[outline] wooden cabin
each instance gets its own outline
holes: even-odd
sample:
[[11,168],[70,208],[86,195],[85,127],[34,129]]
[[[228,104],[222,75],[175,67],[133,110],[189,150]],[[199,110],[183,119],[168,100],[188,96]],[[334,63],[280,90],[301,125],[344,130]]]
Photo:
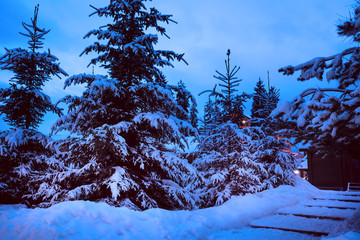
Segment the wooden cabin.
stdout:
[[356,158],[349,156],[346,152],[341,152],[341,154],[330,154],[326,157],[315,155],[313,151],[307,149],[308,171],[308,179],[311,184],[321,189],[338,190],[347,190],[348,186],[348,183],[352,182],[355,183],[360,183],[360,155]]

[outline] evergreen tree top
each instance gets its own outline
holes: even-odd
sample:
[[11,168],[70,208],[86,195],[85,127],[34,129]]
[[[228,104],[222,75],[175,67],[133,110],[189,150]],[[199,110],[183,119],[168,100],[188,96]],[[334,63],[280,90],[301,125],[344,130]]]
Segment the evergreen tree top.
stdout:
[[45,35],[50,32],[50,30],[40,29],[37,25],[37,20],[39,8],[39,3],[35,8],[34,12],[34,16],[31,20],[31,24],[29,24],[22,22],[22,24],[25,29],[28,33],[21,33],[20,31],[20,34],[30,38],[29,42],[28,40],[29,48],[34,52],[38,49],[42,48],[43,42],[40,40],[44,40],[44,35]]
[[166,30],[159,24],[164,23],[176,22],[171,19],[172,15],[161,14],[157,9],[153,8],[147,9],[144,3],[147,0],[112,0],[108,5],[102,8],[98,8],[91,6],[96,11],[89,16],[96,14],[100,17],[107,17],[112,18],[112,22],[97,29],[89,31],[83,38],[87,38],[94,35],[99,41],[87,47],[80,55],[87,54],[91,52],[97,52],[99,56],[91,60],[90,64],[95,64],[100,63],[102,67],[108,69],[111,77],[119,80],[119,84],[126,87],[133,86],[143,82],[156,82],[162,84],[166,83],[164,76],[158,68],[160,67],[169,66],[173,67],[171,61],[177,60],[186,62],[183,58],[184,54],[178,54],[172,51],[158,50],[154,48],[158,41],[158,36],[155,34],[149,34],[145,32],[150,28],[155,29],[155,31],[167,37]]
[[235,65],[231,70],[230,60],[230,56],[231,52],[229,48],[227,51],[227,60],[225,60],[225,64],[226,72],[227,73],[223,74],[216,70],[216,73],[219,75],[214,75],[214,79],[215,78],[223,82],[225,84],[220,83],[219,86],[225,88],[225,89],[220,90],[226,95],[225,97],[229,102],[234,92],[238,91],[235,87],[239,86],[239,81],[243,81],[237,77],[236,76],[236,75],[240,69],[241,68]]
[[19,33],[31,39],[28,42],[30,50],[20,48],[10,49],[5,49],[6,53],[0,57],[0,69],[12,71],[14,75],[10,80],[10,87],[6,89],[0,89],[0,115],[5,114],[4,121],[17,128],[36,129],[42,121],[42,118],[47,111],[51,111],[59,115],[61,114],[61,110],[52,104],[50,98],[45,94],[41,92],[42,88],[46,81],[50,80],[53,75],[58,76],[62,75],[67,76],[66,72],[60,68],[57,58],[48,52],[37,52],[36,50],[42,48],[44,36],[50,30],[40,29],[37,25],[37,21],[39,5],[37,5],[34,12],[34,16],[31,20],[31,24],[23,23],[23,26],[28,33]]
[[261,79],[260,77],[256,84],[256,87],[254,89],[256,92],[257,90],[264,91],[265,90],[265,86],[263,81]]

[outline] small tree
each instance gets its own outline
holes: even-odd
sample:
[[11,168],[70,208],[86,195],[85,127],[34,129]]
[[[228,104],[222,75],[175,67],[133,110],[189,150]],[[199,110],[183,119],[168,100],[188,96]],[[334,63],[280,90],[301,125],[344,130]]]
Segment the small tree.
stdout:
[[265,102],[264,104],[264,100],[262,97],[266,92],[266,90],[262,80],[259,77],[258,83],[257,81],[256,86],[254,89],[255,93],[252,95],[253,103],[252,102],[251,116],[252,118],[256,118],[263,117],[259,112],[259,110],[264,108]]
[[252,112],[253,124],[257,125],[258,124],[263,121],[270,116],[271,112],[275,109],[278,103],[280,95],[280,91],[274,87],[270,86],[270,82],[269,73],[268,71],[268,89],[266,90],[264,85],[260,78],[259,79],[255,88],[254,89],[255,93],[253,95],[253,102],[251,112]]
[[200,95],[204,93],[209,93],[209,97],[215,97],[214,105],[215,103],[215,108],[220,106],[220,114],[221,112],[220,120],[222,124],[229,121],[233,123],[240,124],[244,116],[243,110],[245,102],[249,96],[244,93],[240,95],[233,94],[238,91],[236,88],[242,80],[235,76],[241,68],[237,66],[231,68],[230,61],[230,53],[231,55],[230,48],[227,52],[227,59],[225,62],[226,73],[224,75],[218,71],[215,72],[219,75],[215,75],[214,77],[222,82],[218,85],[222,88],[220,92],[216,92],[216,84],[213,90],[206,90],[199,94]]
[[176,101],[183,111],[182,112],[178,114],[178,118],[184,120],[189,120],[189,109],[190,105],[189,100],[189,95],[184,83],[183,82],[181,79],[178,83],[177,87],[175,88],[176,94]]
[[13,72],[14,76],[11,80],[11,86],[6,89],[0,89],[0,101],[2,104],[0,107],[0,114],[5,114],[4,121],[9,123],[11,126],[28,129],[36,129],[41,122],[44,115],[48,110],[60,115],[60,109],[51,104],[51,100],[48,96],[41,92],[43,86],[45,82],[51,79],[51,76],[68,75],[60,68],[56,57],[50,54],[50,50],[47,52],[37,52],[37,50],[42,48],[44,37],[50,30],[41,29],[37,26],[38,6],[35,6],[34,19],[31,19],[31,24],[22,23],[27,33],[20,33],[30,39],[28,42],[30,51],[19,48],[6,50],[6,54],[0,58],[0,65],[2,70],[9,70]]
[[234,93],[238,91],[236,88],[242,80],[237,78],[236,75],[240,69],[240,67],[236,66],[234,66],[231,70],[230,63],[230,48],[227,53],[227,60],[225,60],[225,64],[226,72],[227,73],[223,74],[216,70],[217,76],[215,75],[214,77],[222,82],[224,82],[219,84],[220,87],[225,88],[220,91],[224,94],[222,99],[222,103],[224,114],[224,121],[227,121],[231,119],[232,114],[234,114],[233,110],[234,102]]
[[264,105],[263,109],[259,109],[258,113],[259,112],[260,113],[261,117],[265,118],[269,117],[271,113],[276,107],[279,101],[280,93],[280,91],[274,87],[270,87],[270,89],[266,92],[261,95],[261,98],[264,103]]
[[50,80],[52,76],[68,75],[59,67],[58,59],[49,52],[51,51],[41,53],[37,51],[42,48],[44,36],[50,31],[38,27],[37,23],[39,6],[35,6],[34,16],[31,20],[31,24],[22,23],[27,33],[20,33],[29,38],[28,44],[29,50],[19,48],[6,50],[6,54],[0,58],[0,65],[2,70],[9,70],[13,72],[14,76],[10,81],[10,87],[6,89],[0,89],[0,115],[4,114],[4,120],[12,126],[10,130],[4,131],[0,131],[0,165],[3,166],[0,172],[0,202],[15,203],[21,201],[21,196],[29,191],[28,186],[30,175],[34,173],[38,174],[43,171],[44,156],[50,156],[55,150],[49,146],[51,139],[36,130],[46,112],[50,111],[60,115],[60,109],[54,106],[51,102],[50,97],[45,94],[41,91],[43,86],[46,81]]

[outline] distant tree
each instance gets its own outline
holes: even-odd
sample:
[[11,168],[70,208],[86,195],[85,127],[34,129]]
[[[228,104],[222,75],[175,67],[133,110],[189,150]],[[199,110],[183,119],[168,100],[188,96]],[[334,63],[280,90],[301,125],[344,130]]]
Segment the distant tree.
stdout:
[[214,77],[222,82],[224,82],[219,84],[219,86],[223,88],[221,91],[224,94],[221,100],[222,102],[224,118],[224,121],[228,121],[232,118],[232,114],[235,114],[233,110],[234,102],[234,93],[238,91],[236,88],[242,80],[237,78],[236,75],[240,69],[240,67],[236,66],[234,66],[231,70],[230,63],[230,53],[231,55],[230,48],[227,53],[228,58],[225,62],[226,72],[227,73],[223,74],[216,70],[217,76],[215,75]]
[[255,93],[252,96],[253,101],[251,111],[251,117],[254,118],[263,118],[263,116],[259,111],[260,109],[264,109],[265,105],[265,103],[263,97],[266,92],[265,85],[264,85],[262,80],[259,77],[258,83],[257,81],[256,86],[254,89]]
[[204,107],[204,131],[205,135],[209,134],[211,131],[213,129],[220,124],[220,120],[221,114],[218,104],[216,104],[216,99],[214,100],[213,101],[211,96],[209,96],[207,101]]
[[215,97],[213,104],[220,108],[220,112],[221,114],[220,119],[221,123],[225,123],[229,121],[237,124],[241,124],[241,120],[243,119],[244,115],[243,111],[244,103],[249,97],[248,95],[244,93],[240,95],[233,94],[238,91],[236,88],[242,80],[235,76],[241,68],[237,66],[231,68],[230,61],[230,53],[231,55],[230,48],[227,52],[227,59],[225,62],[226,73],[223,74],[216,70],[217,75],[213,76],[222,82],[218,85],[222,88],[220,92],[216,91],[216,85],[213,90],[206,90],[199,94],[208,93],[210,97]]
[[0,171],[0,203],[17,203],[23,200],[21,196],[29,192],[28,186],[29,176],[32,174],[37,174],[42,173],[44,158],[50,155],[56,150],[50,146],[51,139],[36,130],[46,112],[50,111],[60,115],[61,111],[51,103],[50,97],[42,92],[42,88],[46,81],[50,80],[52,76],[68,75],[59,66],[58,59],[49,52],[42,52],[37,51],[42,48],[44,37],[49,31],[38,27],[37,23],[39,6],[35,6],[34,16],[31,20],[31,24],[21,23],[27,32],[21,34],[29,38],[28,44],[29,50],[18,48],[9,50],[5,48],[6,52],[0,59],[0,65],[2,70],[11,70],[14,74],[10,81],[10,87],[5,89],[0,89],[0,115],[4,114],[4,121],[10,124],[12,128],[6,131],[0,131],[0,164],[2,167]]
[[[295,132],[298,142],[311,142],[314,149],[321,155],[334,154],[335,150],[346,152],[356,159],[359,155],[360,119],[360,48],[355,46],[347,49],[337,54],[327,57],[317,57],[300,65],[284,67],[278,70],[286,75],[292,75],[296,71],[302,70],[298,81],[305,81],[314,78],[322,80],[325,70],[327,81],[335,80],[339,84],[334,88],[309,88],[292,101],[280,104],[273,115],[281,118],[290,122],[294,122],[298,131]],[[337,27],[339,35],[351,38],[355,44],[360,42],[360,31],[358,24],[360,17],[360,5],[358,2],[355,9],[354,17],[339,24]]]
[[270,87],[269,91],[266,92],[261,94],[261,98],[264,103],[264,105],[263,109],[259,109],[259,111],[260,117],[265,118],[267,118],[276,107],[279,101],[280,93],[280,91],[274,87]]
[[270,85],[270,80],[268,75],[268,90],[266,90],[264,85],[260,78],[256,85],[254,89],[255,93],[252,95],[253,99],[252,109],[251,110],[252,114],[252,118],[256,121],[267,118],[276,107],[278,103],[280,95],[280,91],[274,87]]

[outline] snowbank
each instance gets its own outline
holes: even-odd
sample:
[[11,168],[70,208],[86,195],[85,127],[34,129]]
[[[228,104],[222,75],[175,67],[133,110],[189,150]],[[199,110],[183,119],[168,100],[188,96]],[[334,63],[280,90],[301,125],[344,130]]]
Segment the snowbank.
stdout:
[[98,203],[82,201],[63,202],[46,209],[28,209],[20,205],[0,205],[0,239],[57,239],[61,238],[72,239],[202,239],[214,233],[243,227],[253,220],[274,213],[278,208],[294,205],[301,201],[309,199],[320,192],[301,178],[297,178],[297,183],[295,187],[289,186],[283,186],[256,194],[250,194],[240,197],[234,197],[221,206],[191,211],[170,211],[159,209],[152,209],[142,212],[133,211],[124,207],[116,208],[103,203]]

